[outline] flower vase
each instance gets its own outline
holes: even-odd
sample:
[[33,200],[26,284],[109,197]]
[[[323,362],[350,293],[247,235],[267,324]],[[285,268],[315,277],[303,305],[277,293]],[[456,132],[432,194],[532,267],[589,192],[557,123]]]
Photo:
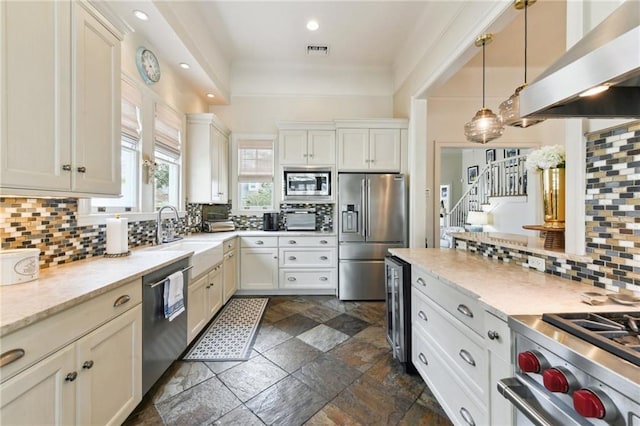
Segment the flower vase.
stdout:
[[545,227],[552,228],[564,228],[565,218],[565,168],[549,168],[541,171],[544,217]]

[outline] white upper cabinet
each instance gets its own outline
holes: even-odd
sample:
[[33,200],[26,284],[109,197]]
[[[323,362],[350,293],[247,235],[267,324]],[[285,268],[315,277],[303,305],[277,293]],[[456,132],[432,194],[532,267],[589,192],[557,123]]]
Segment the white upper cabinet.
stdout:
[[188,183],[188,201],[195,203],[228,203],[228,173],[229,151],[229,132],[214,114],[206,114],[189,114],[187,118],[187,170],[189,178]]
[[379,121],[369,120],[337,121],[338,155],[338,171],[371,171],[400,172],[402,163],[402,129],[407,127],[406,120],[397,120],[393,119]]
[[[336,151],[335,130],[331,129],[332,125],[327,125],[322,129],[281,129],[279,133],[279,163],[282,165],[329,165],[334,166],[336,161]],[[313,123],[297,123],[295,127],[303,127],[307,126],[312,127]],[[290,127],[295,125],[289,123]]]
[[87,4],[63,1],[43,2],[0,2],[0,43],[3,47],[0,58],[0,154],[1,161],[0,190],[4,193],[15,193],[24,189],[26,193],[71,194],[120,195],[120,35]]

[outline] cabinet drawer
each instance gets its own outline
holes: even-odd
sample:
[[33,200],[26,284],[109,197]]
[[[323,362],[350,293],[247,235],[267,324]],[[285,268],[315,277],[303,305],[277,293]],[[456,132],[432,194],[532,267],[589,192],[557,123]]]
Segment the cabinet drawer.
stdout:
[[486,335],[485,343],[487,348],[493,353],[505,361],[511,360],[511,337],[509,328],[507,322],[486,311],[484,311]]
[[142,287],[141,280],[137,279],[78,305],[16,331],[2,338],[2,354],[13,353],[17,354],[24,350],[24,355],[15,361],[5,365],[0,370],[0,383],[58,349],[71,342],[120,314],[142,302]]
[[333,249],[305,249],[281,248],[279,251],[279,267],[308,267],[312,268],[325,267],[331,267],[335,266],[335,259],[336,251]]
[[337,240],[335,236],[297,236],[295,237],[281,236],[278,243],[280,247],[296,247],[300,246],[317,247],[335,247],[337,244]]
[[434,349],[435,343],[420,330],[414,328],[412,332],[412,360],[419,373],[433,392],[438,401],[454,424],[461,425],[488,425],[488,412],[482,407],[486,406],[473,397],[473,393],[461,383],[457,377],[450,370],[447,363],[440,358]]
[[416,267],[412,267],[412,285],[439,305],[456,318],[461,321],[475,331],[479,335],[484,337],[484,310],[478,300],[453,288],[452,286],[442,282],[425,271]]
[[224,241],[223,246],[223,253],[225,254],[235,249],[237,245],[237,238],[231,238],[233,239],[226,240]]
[[[417,290],[412,289],[412,323],[416,328],[421,329],[437,343],[438,347],[442,351],[441,358],[448,361],[450,368],[456,371],[475,395],[486,401],[486,385],[488,378],[488,366],[486,354],[481,340],[474,332],[464,325],[453,319],[441,308]],[[453,324],[458,323],[459,327]]]
[[335,275],[335,269],[312,270],[280,269],[280,288],[336,288]]
[[277,247],[278,243],[278,237],[246,237],[242,236],[241,239],[241,247],[249,247],[253,248],[268,247]]

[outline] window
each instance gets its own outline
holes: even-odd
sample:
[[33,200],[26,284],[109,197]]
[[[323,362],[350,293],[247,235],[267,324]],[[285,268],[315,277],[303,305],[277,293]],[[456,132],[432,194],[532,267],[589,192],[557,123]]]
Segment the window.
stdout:
[[182,124],[182,116],[167,106],[156,102],[155,107],[154,134],[154,158],[157,165],[155,174],[154,199],[154,205],[156,210],[168,204],[179,207],[180,203],[181,150]]
[[115,212],[134,211],[138,210],[139,166],[141,129],[141,122],[142,92],[133,84],[123,77],[121,81],[122,94],[121,103],[121,174],[122,178],[121,185],[121,198],[91,198],[91,209],[92,213],[101,212]]
[[273,157],[273,140],[238,140],[238,208],[241,210],[268,210],[273,209],[274,200]]

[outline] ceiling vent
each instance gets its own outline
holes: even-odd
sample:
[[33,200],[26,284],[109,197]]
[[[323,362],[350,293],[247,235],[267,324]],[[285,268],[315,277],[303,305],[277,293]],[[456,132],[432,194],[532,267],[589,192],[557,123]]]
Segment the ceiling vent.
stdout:
[[316,56],[327,56],[329,53],[329,46],[325,45],[308,45],[306,49],[307,53],[307,55]]

